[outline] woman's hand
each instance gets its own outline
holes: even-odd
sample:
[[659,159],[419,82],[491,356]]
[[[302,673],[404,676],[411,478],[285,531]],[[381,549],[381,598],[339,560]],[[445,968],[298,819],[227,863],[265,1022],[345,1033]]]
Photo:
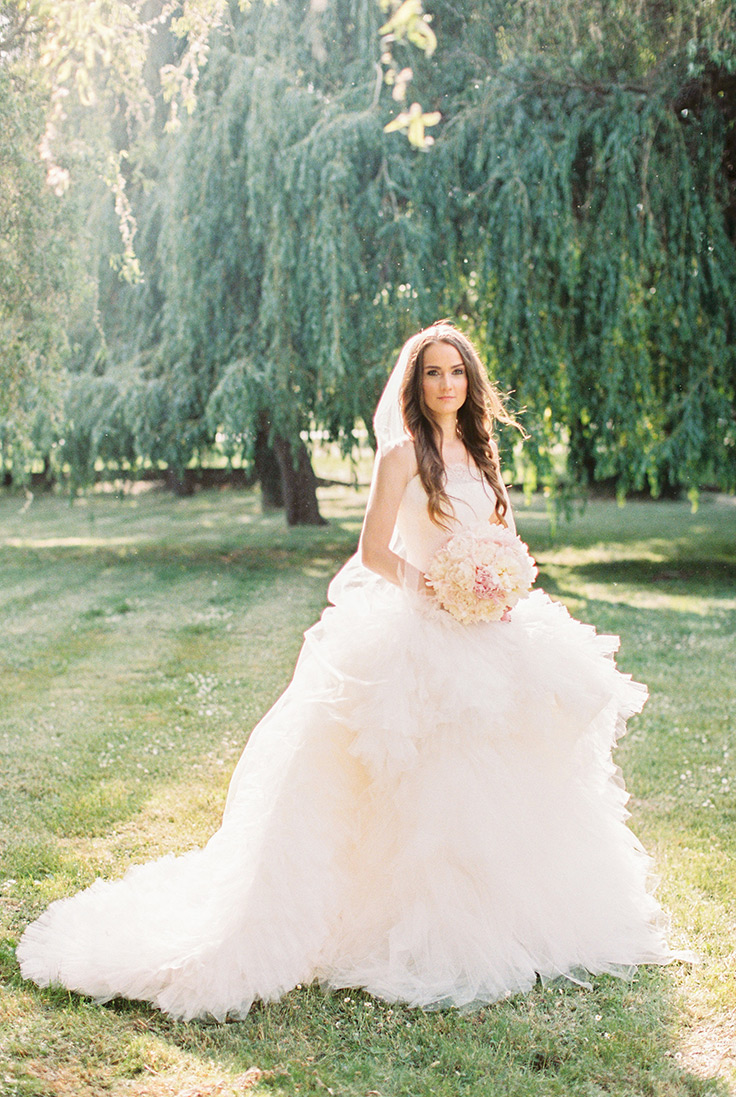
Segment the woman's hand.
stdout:
[[437,595],[433,585],[426,574],[422,574],[423,585],[421,591],[425,596],[436,599]]

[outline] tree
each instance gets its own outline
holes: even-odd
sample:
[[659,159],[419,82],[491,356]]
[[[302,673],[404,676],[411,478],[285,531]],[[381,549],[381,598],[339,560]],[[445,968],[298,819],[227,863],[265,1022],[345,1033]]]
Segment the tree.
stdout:
[[[559,8],[558,38],[550,37],[548,4],[489,4],[486,9],[436,2],[442,68],[420,59],[416,68],[447,120],[430,155],[415,157],[377,137],[376,117],[364,108],[370,74],[360,47],[352,57],[333,49],[334,68],[314,66],[294,42],[281,70],[256,62],[259,84],[248,68],[234,102],[247,102],[245,190],[260,206],[242,245],[257,262],[259,297],[245,312],[259,319],[259,348],[265,368],[255,375],[284,433],[294,437],[309,421],[345,438],[357,417],[367,421],[387,363],[406,330],[448,312],[472,328],[502,381],[528,409],[530,473],[547,480],[558,477],[552,454],[565,446],[567,484],[610,481],[620,494],[646,487],[653,492],[708,482],[732,487],[736,476],[733,413],[735,390],[734,136],[736,35],[727,4],[706,5],[690,0],[628,12],[624,20],[606,4],[570,0]],[[275,11],[251,33],[268,58],[285,57],[285,30]],[[334,4],[332,37],[367,10],[359,4]],[[286,69],[303,73],[301,87]]]
[[527,424],[537,476],[553,477],[552,453],[562,445],[567,452],[567,482],[611,481],[620,494],[645,487],[652,491],[710,483],[732,488],[736,482],[736,440],[733,411],[736,394],[734,218],[736,74],[736,28],[730,5],[689,2],[626,7],[572,0],[553,6],[540,0],[524,6],[498,3],[487,21],[459,15],[457,5],[435,4],[440,42],[449,43],[443,62],[457,81],[438,102],[448,120],[414,197],[440,226],[450,278],[444,279],[447,311],[473,325],[501,380],[528,409]]
[[[83,428],[82,441],[118,453],[183,468],[217,443],[266,469],[280,451],[283,472],[303,464],[303,439],[315,428],[351,447],[354,424],[367,422],[395,351],[409,331],[442,315],[454,316],[474,333],[499,380],[528,410],[527,479],[570,486],[605,480],[620,492],[735,483],[734,206],[736,33],[727,0],[670,0],[618,10],[600,0],[565,0],[551,8],[545,0],[433,3],[439,44],[435,58],[415,57],[416,81],[433,92],[428,114],[442,114],[432,149],[419,153],[383,130],[405,107],[381,88],[371,57],[380,19],[374,0],[331,0],[323,12],[285,1],[275,7],[256,2],[213,36],[194,114],[147,152],[159,175],[123,164],[146,282],[126,286],[100,267],[100,345],[89,347],[72,363],[98,392],[101,374],[120,394],[99,403],[106,429]],[[393,43],[396,80],[403,44]],[[320,35],[331,48],[315,50]]]
[[[377,107],[371,107],[376,72],[365,60],[366,42],[376,34],[376,4],[366,0],[361,4],[333,6],[333,46],[327,61],[316,64],[304,25],[293,32],[282,8],[250,10],[234,33],[215,48],[202,82],[198,111],[184,127],[172,151],[172,178],[161,244],[165,285],[164,332],[157,359],[168,390],[178,394],[179,407],[168,415],[184,461],[218,429],[230,453],[256,457],[261,468],[270,443],[279,466],[288,515],[293,522],[318,521],[313,477],[303,442],[310,430],[321,429],[350,447],[355,420],[369,417],[384,361],[402,335],[386,303],[386,275],[402,256],[389,239],[386,247],[376,240],[376,228],[391,208],[386,172],[389,140],[382,135]],[[349,28],[338,55],[337,32]],[[377,341],[380,356],[371,363],[370,351]]]
[[[166,8],[154,6],[142,22],[139,6],[115,2],[102,13],[92,4],[83,15],[85,42],[79,37],[78,5],[69,0],[54,12],[36,0],[26,5],[38,25],[39,52],[51,74],[53,108],[45,141],[46,157],[59,192],[74,176],[53,152],[62,122],[88,137],[89,118],[71,117],[64,92],[70,92],[104,124],[102,145],[87,141],[84,146],[106,154],[104,174],[113,193],[124,246],[117,265],[132,288],[115,287],[100,263],[98,340],[88,340],[70,366],[79,379],[70,391],[63,455],[74,458],[73,482],[84,484],[111,438],[121,439],[120,461],[129,466],[131,443],[141,460],[166,463],[179,471],[213,443],[215,408],[226,408],[232,422],[231,395],[246,396],[225,444],[256,459],[264,478],[269,459],[278,463],[290,521],[319,521],[313,477],[302,438],[309,429],[324,424],[336,436],[348,437],[360,408],[361,384],[345,397],[336,382],[344,368],[345,352],[331,353],[315,370],[307,361],[297,304],[288,331],[281,325],[280,300],[285,292],[275,256],[302,246],[297,228],[272,207],[268,212],[268,253],[263,254],[262,209],[249,215],[242,202],[244,191],[223,195],[212,223],[200,216],[189,219],[186,207],[191,194],[218,181],[206,158],[221,143],[223,119],[214,119],[214,146],[206,107],[177,135],[159,137],[166,162],[181,165],[171,202],[165,182],[152,199],[135,178],[152,178],[149,151],[140,136],[150,136],[152,120],[162,121],[150,72],[165,74],[164,94],[173,95],[172,73],[190,71],[189,107],[198,65],[171,57],[172,40],[159,25]],[[237,134],[247,129],[262,172],[279,159],[290,142],[308,139],[319,160],[318,140],[310,130],[323,124],[324,107],[339,86],[345,63],[357,81],[341,106],[345,88],[339,89],[337,114],[364,131],[355,150],[375,126],[377,112],[365,112],[377,92],[374,63],[380,17],[375,0],[335,5],[318,16],[316,7],[295,24],[293,4],[251,6],[242,18],[234,4],[229,10],[231,30],[215,38],[219,60],[208,67],[204,94],[210,96],[234,56],[240,59],[227,76],[241,92],[228,120]],[[200,1],[188,4],[172,28],[185,41],[184,56],[204,58],[225,5]],[[332,335],[349,315],[340,303],[348,258],[330,252],[329,284],[315,287],[331,299],[327,321]],[[392,4],[391,26],[384,27],[384,49],[392,37],[415,37],[419,23],[426,30],[420,4]],[[261,341],[268,366],[256,365],[252,384],[242,385],[238,377],[249,332],[243,316],[257,318],[251,333]],[[272,198],[273,190],[248,170],[252,155],[224,171],[233,187],[253,186]],[[284,87],[293,107],[292,129],[284,132],[271,101],[258,99]],[[147,285],[141,286],[133,239],[139,224],[150,238],[144,250]],[[97,402],[100,370],[117,389],[118,398]],[[283,51],[302,69],[302,77],[291,88]],[[201,285],[224,271],[227,279],[212,294],[201,293]],[[90,400],[73,400],[84,387],[84,375],[90,375]],[[244,247],[233,262],[226,252],[235,242]],[[102,415],[106,422],[94,424],[85,413]],[[278,334],[268,318],[269,308],[279,324]],[[208,142],[201,151],[196,148],[197,134]],[[108,412],[117,416],[114,430],[106,420]],[[263,75],[253,69],[254,58],[264,67]],[[368,143],[382,140],[376,129]],[[324,87],[315,97],[314,82]]]
[[32,445],[36,418],[43,408],[49,415],[58,404],[60,368],[68,349],[67,321],[89,288],[79,263],[75,241],[73,208],[63,209],[47,185],[38,149],[45,127],[45,87],[39,80],[26,44],[24,21],[10,22],[4,5],[0,7],[0,177],[0,443],[5,456],[14,452],[17,466],[23,466],[25,453]]

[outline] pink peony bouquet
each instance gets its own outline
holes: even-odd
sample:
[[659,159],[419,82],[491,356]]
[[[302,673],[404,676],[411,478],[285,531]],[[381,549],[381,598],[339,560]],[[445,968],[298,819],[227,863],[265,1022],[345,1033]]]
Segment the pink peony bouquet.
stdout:
[[426,574],[443,608],[459,621],[466,624],[471,622],[505,620],[510,609],[530,591],[538,571],[525,543],[512,531],[497,525],[484,524],[471,528],[463,528],[453,535],[433,556]]

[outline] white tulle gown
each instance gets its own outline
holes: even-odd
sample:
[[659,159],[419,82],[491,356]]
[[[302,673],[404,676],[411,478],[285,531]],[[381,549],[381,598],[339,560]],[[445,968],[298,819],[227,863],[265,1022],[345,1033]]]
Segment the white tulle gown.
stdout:
[[[317,980],[327,987],[361,987],[385,999],[426,1007],[486,1003],[561,975],[580,982],[586,973],[621,972],[636,964],[670,960],[660,908],[651,894],[648,857],[626,823],[626,793],[610,752],[628,717],[642,709],[647,690],[614,669],[615,637],[597,635],[539,590],[517,605],[508,621],[463,626],[425,598],[372,578],[353,560],[335,579],[330,590],[332,605],[307,634],[291,685],[254,731],[232,779],[222,826],[204,849],[134,867],[122,880],[96,883],[76,896],[55,902],[24,934],[17,949],[23,975],[43,986],[56,983],[102,1000],[118,996],[147,1000],[177,1018],[244,1016],[255,999],[273,1000],[297,985]],[[422,483],[415,476],[405,491],[397,525],[408,559],[422,570],[446,535],[429,521]],[[447,485],[460,524],[488,518],[494,500],[467,466],[450,466]]]

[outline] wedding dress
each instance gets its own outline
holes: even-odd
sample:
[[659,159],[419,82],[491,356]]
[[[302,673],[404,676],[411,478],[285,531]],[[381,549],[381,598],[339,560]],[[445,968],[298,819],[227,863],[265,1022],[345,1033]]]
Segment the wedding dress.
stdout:
[[[650,860],[626,824],[626,792],[610,752],[628,717],[642,709],[647,689],[615,669],[616,636],[600,636],[538,590],[517,604],[506,621],[461,625],[427,597],[394,587],[351,561],[331,583],[330,606],[306,636],[292,682],[254,731],[233,776],[222,826],[205,848],[132,868],[122,880],[96,883],[74,897],[57,901],[27,929],[17,949],[23,975],[41,985],[56,983],[104,1001],[116,996],[147,1000],[178,1018],[244,1016],[255,999],[274,1000],[299,983],[362,988],[383,998],[425,1007],[487,1003],[557,976],[583,982],[588,973],[628,972],[632,965],[670,960],[661,911],[650,890]],[[420,479],[415,476],[405,490],[396,525],[408,560],[422,570],[447,534],[431,523]],[[450,465],[447,488],[459,525],[488,520],[496,497],[467,465]]]

